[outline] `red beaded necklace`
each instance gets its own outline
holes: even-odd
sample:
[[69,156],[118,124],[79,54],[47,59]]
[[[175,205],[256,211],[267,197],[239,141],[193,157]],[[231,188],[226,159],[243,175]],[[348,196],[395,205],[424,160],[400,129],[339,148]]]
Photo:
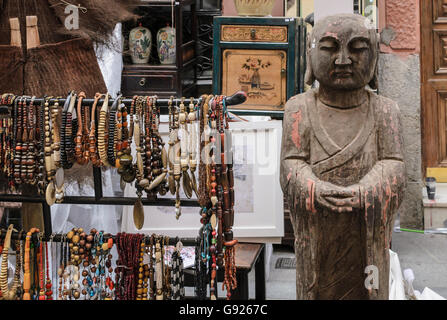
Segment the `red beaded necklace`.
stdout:
[[45,242],[46,264],[46,286],[45,284],[46,291],[45,289],[46,300],[53,300],[52,293],[53,295],[52,288],[52,284],[49,269],[48,249],[48,244],[49,243]]

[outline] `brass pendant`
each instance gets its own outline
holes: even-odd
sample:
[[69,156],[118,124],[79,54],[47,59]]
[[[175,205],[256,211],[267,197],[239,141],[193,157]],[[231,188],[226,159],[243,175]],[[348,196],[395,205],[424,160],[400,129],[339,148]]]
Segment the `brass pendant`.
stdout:
[[140,198],[135,202],[133,210],[133,216],[135,227],[139,230],[141,230],[143,226],[144,222],[144,209]]
[[136,172],[134,168],[132,167],[127,167],[123,172],[122,177],[123,181],[127,183],[131,183],[135,180],[136,176]]
[[56,192],[55,188],[54,183],[52,180],[47,186],[45,195],[46,201],[49,206],[52,206],[56,201]]
[[192,184],[189,176],[187,172],[183,172],[183,186],[184,192],[187,198],[190,199],[192,196]]

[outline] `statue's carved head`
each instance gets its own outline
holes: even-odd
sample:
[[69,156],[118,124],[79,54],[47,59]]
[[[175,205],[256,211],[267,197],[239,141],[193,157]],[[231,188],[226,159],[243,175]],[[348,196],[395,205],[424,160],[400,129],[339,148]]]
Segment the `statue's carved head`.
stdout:
[[306,83],[310,85],[317,79],[320,85],[339,90],[352,90],[361,88],[369,84],[372,89],[377,89],[378,34],[375,29],[370,27],[370,23],[368,19],[360,15],[354,14],[339,14],[326,17],[316,23],[308,40],[307,51],[307,60]]

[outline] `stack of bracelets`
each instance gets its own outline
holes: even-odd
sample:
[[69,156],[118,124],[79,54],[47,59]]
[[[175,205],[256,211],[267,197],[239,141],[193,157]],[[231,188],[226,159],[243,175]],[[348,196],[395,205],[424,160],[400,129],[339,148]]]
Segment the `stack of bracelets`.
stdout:
[[[151,201],[170,192],[175,198],[175,213],[178,220],[181,215],[180,190],[188,198],[197,197],[200,207],[200,227],[196,259],[196,271],[205,279],[208,274],[210,281],[196,281],[196,296],[206,298],[206,284],[210,284],[210,299],[217,299],[217,271],[225,267],[223,287],[229,299],[236,286],[235,247],[237,240],[233,239],[232,227],[234,223],[234,191],[232,142],[225,96],[203,95],[198,101],[192,98],[169,99],[168,113],[169,125],[169,139],[167,149],[159,131],[160,121],[160,111],[156,96],[134,96],[127,106],[123,103],[124,98],[120,95],[110,104],[110,94],[97,93],[91,106],[84,103],[87,98],[83,92],[70,92],[63,103],[59,103],[62,97],[47,97],[41,98],[2,94],[0,106],[8,109],[8,114],[0,114],[0,165],[10,191],[17,192],[24,185],[35,185],[49,205],[64,202],[64,170],[90,163],[96,167],[117,167],[123,189],[126,183],[134,184],[138,198],[134,207],[134,221],[137,229],[143,228],[144,214],[141,198],[144,192]],[[142,299],[149,298],[163,299],[167,297],[180,298],[184,295],[177,284],[169,285],[154,281],[153,273],[159,281],[162,273],[176,283],[182,278],[177,254],[172,268],[167,269],[159,262],[163,260],[163,241],[156,237],[147,241],[152,244],[150,248],[141,245],[145,237],[137,238],[133,235],[118,235],[116,241],[118,252],[122,249],[114,277],[110,276],[110,250],[104,234],[73,230],[74,236],[68,237],[61,243],[70,245],[61,248],[59,280],[55,283],[60,283],[58,291],[52,290],[60,299]],[[154,261],[141,265],[142,256],[153,250]],[[44,257],[45,245],[41,249],[34,247],[40,258]],[[43,293],[52,291],[37,284]],[[137,242],[139,247],[130,253],[128,246],[135,247]],[[133,142],[137,148],[132,154]]]
[[[197,259],[202,265],[203,269],[195,269],[194,278],[196,296],[186,297],[185,289],[184,257],[191,256],[194,249],[187,251],[181,240],[154,234],[150,235],[123,233],[112,235],[93,228],[88,232],[81,228],[74,228],[65,234],[53,234],[46,239],[39,229],[33,228],[28,232],[16,231],[11,224],[7,230],[0,230],[0,252],[2,259],[0,274],[0,300],[160,300],[207,299],[207,284],[212,288],[210,281],[211,272],[204,272],[207,268],[203,262],[202,255],[203,251],[202,242],[197,238],[195,250],[198,254]],[[16,254],[14,274],[8,275],[8,254]],[[209,299],[215,299],[217,294],[210,289]]]

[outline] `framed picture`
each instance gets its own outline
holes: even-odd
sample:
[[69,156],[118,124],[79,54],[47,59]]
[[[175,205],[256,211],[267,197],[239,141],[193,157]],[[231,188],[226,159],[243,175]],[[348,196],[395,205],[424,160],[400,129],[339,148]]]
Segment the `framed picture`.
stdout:
[[[234,209],[235,215],[233,230],[236,239],[250,241],[279,243],[284,233],[284,219],[283,196],[279,182],[279,171],[282,128],[282,121],[261,121],[259,122],[237,122],[231,123],[230,127],[233,137],[233,143],[234,161],[233,165],[234,177],[235,203]],[[144,207],[145,221],[142,230],[136,230],[133,221],[133,206],[125,206],[123,212],[122,231],[129,232],[150,234],[154,233],[174,237],[196,238],[201,225],[200,220],[200,208],[182,208],[182,214],[177,221],[174,207]],[[135,188],[129,184],[125,190],[125,196],[135,195]],[[169,194],[164,197],[175,198]],[[168,139],[167,135],[163,135],[163,139]]]

